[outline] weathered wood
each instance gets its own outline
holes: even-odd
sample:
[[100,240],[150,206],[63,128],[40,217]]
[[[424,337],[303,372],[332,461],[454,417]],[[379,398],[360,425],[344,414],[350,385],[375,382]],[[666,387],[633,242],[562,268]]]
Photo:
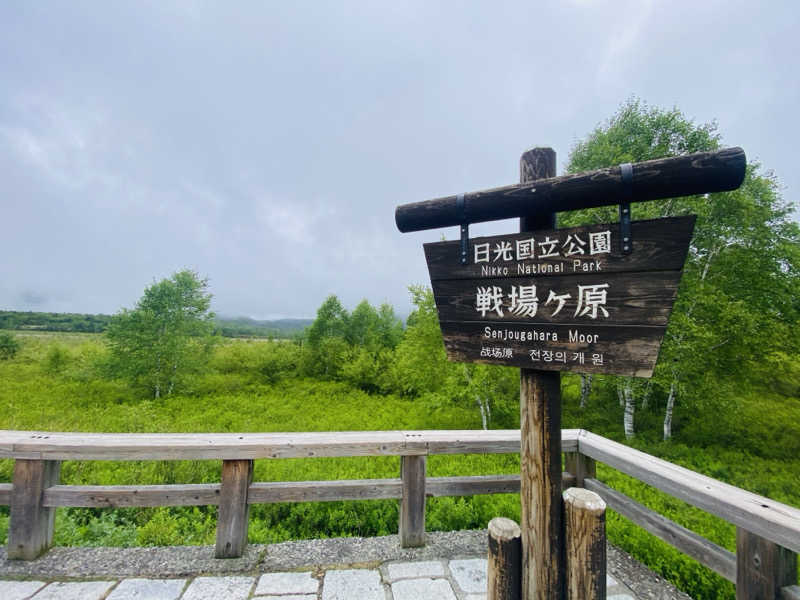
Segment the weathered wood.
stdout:
[[247,537],[249,517],[248,490],[252,481],[253,471],[253,460],[224,460],[222,465],[221,488],[219,502],[215,558],[236,558],[242,556],[247,543]]
[[560,428],[561,411],[560,396],[560,373],[554,373],[521,369],[521,418],[522,442],[520,463],[521,467],[521,518],[523,557],[523,571],[522,594],[525,600],[560,599],[563,590],[565,571],[564,536],[561,491],[561,451],[558,432]]
[[721,482],[586,431],[580,431],[578,446],[579,452],[615,468],[690,504],[796,552],[800,552],[800,509],[770,499]]
[[606,600],[606,550],[605,517],[606,504],[599,495],[586,489],[572,487],[563,492],[566,535],[566,561],[567,565],[566,586],[566,598],[570,600]]
[[426,456],[402,456],[401,463],[402,497],[399,518],[399,533],[401,547],[417,547],[425,545],[425,516],[426,494]]
[[60,462],[22,459],[15,461],[10,503],[10,517],[7,554],[9,559],[33,560],[48,549],[52,545],[55,509],[43,506],[44,490],[58,482],[60,471]]
[[[463,220],[473,223],[547,213],[618,204],[624,189],[620,167],[612,167],[590,172],[526,181],[513,185],[464,194],[464,208],[460,209],[457,195],[397,206],[395,220],[399,231],[405,232],[459,225]],[[740,186],[744,178],[747,157],[741,148],[735,147],[717,151],[649,161],[633,164],[632,202],[733,190]]]
[[596,464],[594,460],[577,452],[569,452],[565,451],[565,470],[574,475],[575,479],[575,487],[584,487],[584,480],[587,478],[596,478]]
[[736,583],[736,555],[691,531],[593,478],[587,478],[583,481],[586,488],[600,495],[606,502],[610,508],[644,529],[720,575],[729,581]]
[[[173,460],[289,458],[429,454],[519,453],[519,430],[488,430],[356,431],[343,432],[210,434],[206,433],[135,434],[67,433],[0,430],[0,458],[43,460]],[[577,449],[577,430],[564,430],[564,449]]]
[[13,488],[12,484],[0,484],[0,505],[6,505],[10,504],[12,488]]
[[521,544],[521,530],[518,524],[510,519],[498,517],[491,520],[488,525],[488,586],[487,600],[520,600],[522,575],[521,570],[522,555]]
[[[681,270],[685,261],[688,243],[692,235],[696,219],[694,215],[681,217],[636,221],[632,222],[632,235],[636,242],[636,251],[625,255],[621,248],[618,223],[598,224],[566,229],[550,229],[469,239],[468,264],[463,265],[458,261],[460,240],[426,243],[424,247],[430,277],[433,282],[452,279],[480,279],[495,276],[486,274],[487,267],[508,268],[507,278],[535,276],[539,281],[572,273],[594,272],[605,273],[626,273],[660,270],[668,271]],[[580,246],[571,246],[566,237],[577,234],[587,246],[590,234],[596,235],[606,231],[610,234],[610,251],[591,254],[585,245],[583,254],[568,254]],[[518,260],[517,243],[532,239],[536,240],[535,256]],[[491,251],[488,263],[475,261],[475,246],[488,243]],[[547,239],[557,240],[555,256],[542,256],[540,243]],[[501,255],[495,254],[496,245],[505,242],[510,245],[512,260],[503,260]]]
[[98,508],[129,507],[190,506],[219,505],[221,484],[185,484],[183,485],[134,485],[100,486],[57,485],[45,490],[43,505],[47,507],[93,507]]
[[[559,600],[563,595],[565,570],[565,555],[562,499],[560,425],[561,417],[560,374],[522,368],[520,372],[521,447],[520,452],[521,487],[522,571],[521,595],[524,600]],[[524,153],[520,160],[520,183],[538,182],[543,178],[555,176],[555,152],[548,148],[535,148]],[[555,210],[549,211],[528,210],[518,214],[527,217],[520,220],[521,231],[529,231],[536,227],[555,227]]]
[[779,599],[782,588],[797,584],[797,554],[781,546],[737,526],[737,549],[736,594],[737,600],[770,600]]
[[784,586],[781,590],[780,600],[800,600],[800,586],[796,585],[792,585],[790,586]]

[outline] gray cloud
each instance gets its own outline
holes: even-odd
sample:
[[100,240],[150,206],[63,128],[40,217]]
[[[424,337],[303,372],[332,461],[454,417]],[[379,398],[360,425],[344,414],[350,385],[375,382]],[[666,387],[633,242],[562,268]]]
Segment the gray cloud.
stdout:
[[[655,105],[677,107],[700,122],[717,118],[726,143],[738,145],[777,173],[792,200],[800,186],[792,155],[797,133],[798,80],[794,73],[799,15],[793,2],[775,2],[763,13],[742,2],[566,2],[550,6],[536,3],[394,3],[402,6],[348,3],[206,5],[190,2],[72,3],[68,6],[13,2],[0,5],[0,197],[4,234],[0,238],[0,308],[108,312],[134,304],[146,284],[186,266],[210,277],[217,312],[255,316],[310,316],[328,293],[336,293],[350,307],[362,298],[408,308],[406,285],[428,281],[420,244],[456,231],[398,234],[392,212],[397,204],[515,182],[519,153],[533,145],[553,145],[563,166],[571,146],[633,93]],[[473,228],[476,234],[509,230],[514,224],[498,223]],[[48,290],[38,305],[25,298],[24,290]]]

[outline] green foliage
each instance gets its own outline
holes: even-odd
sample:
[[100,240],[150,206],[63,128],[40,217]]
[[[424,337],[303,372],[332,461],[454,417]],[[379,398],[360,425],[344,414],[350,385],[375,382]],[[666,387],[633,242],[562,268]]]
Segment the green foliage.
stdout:
[[0,360],[7,360],[13,358],[19,350],[19,342],[14,335],[9,332],[4,331],[0,331]]
[[185,374],[197,371],[207,363],[212,343],[213,315],[209,310],[211,295],[207,293],[207,281],[192,271],[184,270],[149,286],[133,310],[124,309],[113,318],[106,333],[110,349],[110,367],[113,375],[122,375],[157,398],[164,394],[169,395]]
[[99,315],[63,313],[30,312],[12,311],[0,311],[0,329],[4,329],[73,332],[96,333],[104,331],[112,317],[106,315]]

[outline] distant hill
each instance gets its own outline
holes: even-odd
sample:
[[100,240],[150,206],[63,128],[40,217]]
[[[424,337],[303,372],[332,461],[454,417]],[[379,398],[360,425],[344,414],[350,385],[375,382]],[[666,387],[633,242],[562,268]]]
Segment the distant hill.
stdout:
[[[67,332],[101,333],[105,330],[112,317],[108,315],[98,314],[57,313],[39,312],[7,311],[0,310],[0,329],[21,330],[33,330]],[[295,319],[257,320],[245,317],[216,317],[215,322],[221,334],[226,337],[293,337],[301,332],[312,323],[313,319]]]

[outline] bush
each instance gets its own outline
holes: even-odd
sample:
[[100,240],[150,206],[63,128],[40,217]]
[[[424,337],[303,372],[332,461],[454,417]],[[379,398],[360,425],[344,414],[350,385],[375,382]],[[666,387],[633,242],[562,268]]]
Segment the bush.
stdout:
[[0,332],[0,360],[5,360],[13,358],[17,353],[19,351],[20,345],[15,336],[9,332]]

